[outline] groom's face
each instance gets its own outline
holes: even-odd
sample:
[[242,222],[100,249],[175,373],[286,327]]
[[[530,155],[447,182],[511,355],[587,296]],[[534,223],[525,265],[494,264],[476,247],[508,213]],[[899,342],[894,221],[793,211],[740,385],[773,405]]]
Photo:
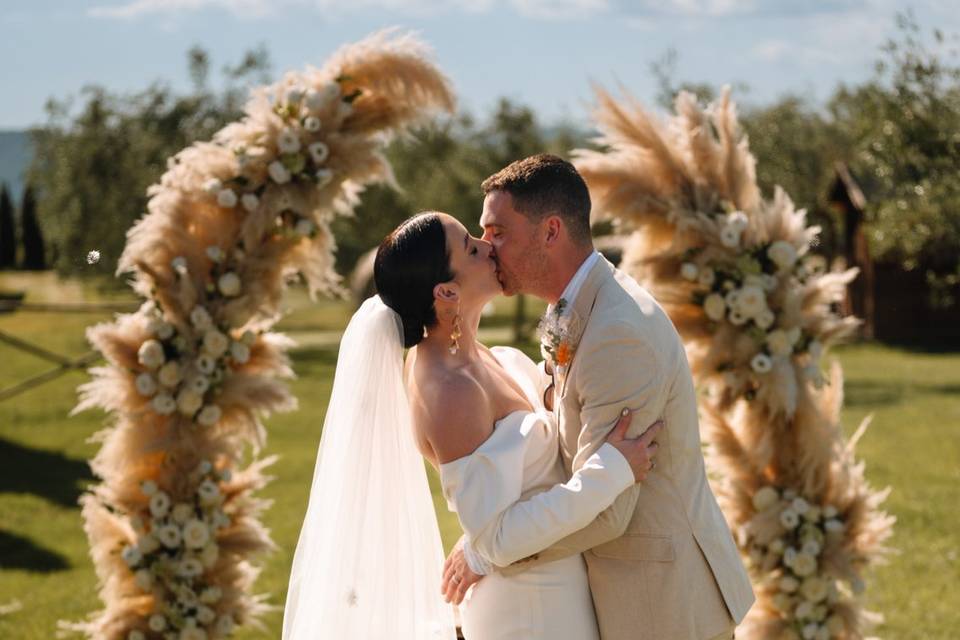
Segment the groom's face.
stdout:
[[539,273],[546,263],[543,250],[539,243],[540,232],[539,225],[514,208],[512,195],[504,191],[491,191],[485,198],[480,223],[483,229],[483,239],[494,247],[494,258],[497,263],[497,276],[503,289],[504,295],[514,295],[520,293],[532,293],[539,279]]

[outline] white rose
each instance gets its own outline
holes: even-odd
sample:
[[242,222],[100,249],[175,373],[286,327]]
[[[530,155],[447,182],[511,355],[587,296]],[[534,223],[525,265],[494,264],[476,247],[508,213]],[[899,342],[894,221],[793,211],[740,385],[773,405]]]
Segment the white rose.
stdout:
[[232,208],[236,206],[238,201],[236,193],[231,189],[222,189],[217,196],[217,202],[220,207],[227,208]]
[[204,182],[203,186],[203,190],[207,193],[211,195],[217,195],[222,189],[222,184],[220,180],[215,178],[211,178]]
[[206,524],[197,519],[191,519],[184,525],[183,534],[184,542],[187,547],[193,549],[200,549],[204,547],[209,539],[209,531]]
[[759,329],[765,330],[771,327],[775,321],[775,315],[769,308],[765,308],[754,317],[754,322]]
[[716,293],[712,293],[705,298],[703,306],[705,313],[709,319],[716,321],[721,321],[724,317],[726,313],[726,304],[722,295]]
[[211,604],[217,602],[222,595],[222,590],[216,586],[210,586],[202,591],[199,597],[200,601],[207,604]]
[[160,548],[160,542],[154,534],[146,534],[138,539],[137,546],[143,555],[148,555]]
[[178,503],[173,508],[171,515],[172,519],[179,524],[183,525],[185,523],[190,520],[194,513],[194,509],[192,505],[185,503]]
[[737,231],[738,233],[744,231],[748,225],[748,218],[744,212],[739,210],[727,214],[725,225]]
[[181,381],[182,377],[179,363],[175,361],[170,361],[163,365],[158,372],[158,378],[160,383],[166,387],[174,387]]
[[203,342],[203,351],[207,354],[214,358],[218,358],[226,352],[230,344],[229,338],[223,333],[215,329],[211,329],[204,333]]
[[704,269],[700,271],[698,278],[698,284],[703,287],[708,288],[714,284],[715,280],[715,274],[714,270],[706,266]]
[[142,343],[138,351],[138,362],[142,365],[149,369],[154,370],[161,366],[165,362],[165,357],[162,344],[158,341],[154,339],[148,339]]
[[227,272],[218,278],[218,288],[222,294],[228,297],[234,297],[240,294],[242,284],[240,278],[234,272]]
[[745,286],[740,289],[740,294],[738,300],[738,309],[745,315],[750,318],[756,317],[760,313],[767,307],[765,294],[761,288],[756,286]]
[[776,290],[778,286],[779,280],[774,276],[766,273],[761,275],[761,278],[763,282],[763,289],[767,292],[772,292]]
[[787,547],[784,552],[783,557],[783,562],[787,567],[791,567],[795,561],[797,556],[797,550],[793,547]]
[[740,232],[733,228],[726,225],[720,232],[720,240],[722,245],[728,248],[733,249],[738,248],[740,243]]
[[[740,297],[741,293],[739,289],[734,289],[725,294],[725,301],[727,305],[731,309],[739,309]],[[731,281],[726,281],[729,283]]]
[[316,225],[311,220],[304,218],[300,218],[295,226],[295,231],[298,235],[305,236],[311,236],[316,230]]
[[212,568],[215,564],[219,556],[219,548],[215,543],[211,542],[203,548],[200,554],[200,560],[205,567]]
[[794,326],[786,331],[787,337],[791,346],[796,345],[802,335],[802,330],[798,327]]
[[320,187],[324,187],[332,181],[333,177],[333,172],[329,169],[324,168],[316,171],[315,176],[319,188]]
[[241,199],[241,203],[244,209],[245,209],[249,212],[255,212],[259,205],[259,198],[254,194],[244,194]]
[[216,360],[207,354],[200,354],[195,361],[195,365],[200,372],[206,375],[209,375],[213,373],[216,367]]
[[171,268],[177,273],[181,275],[185,275],[188,270],[188,264],[186,258],[182,256],[178,256],[171,260]]
[[135,584],[142,590],[147,591],[153,586],[153,574],[147,569],[139,569],[134,575]]
[[204,331],[212,325],[212,318],[205,308],[201,306],[196,306],[191,312],[190,317],[191,323],[196,330]]
[[195,392],[201,395],[206,393],[210,386],[210,382],[208,378],[202,375],[199,375],[192,378],[189,383],[189,388]]
[[230,635],[233,631],[235,627],[235,623],[231,615],[225,615],[218,618],[215,627],[216,631],[221,635]]
[[787,336],[786,332],[781,329],[777,329],[769,333],[766,338],[766,343],[773,355],[778,356],[789,356],[792,352],[792,347]]
[[145,372],[138,375],[135,381],[136,388],[139,394],[146,397],[151,397],[157,392],[157,383],[151,374]]
[[197,422],[203,426],[207,427],[214,426],[220,419],[222,415],[221,409],[216,405],[205,405],[203,408],[197,418]]
[[141,483],[140,487],[143,494],[149,497],[150,496],[157,492],[158,488],[157,484],[151,480],[145,480]]
[[680,273],[683,278],[689,281],[694,281],[697,279],[699,270],[696,264],[690,262],[686,262],[681,265]]
[[308,150],[312,159],[315,164],[322,164],[329,156],[329,148],[325,143],[317,141],[308,146]]
[[149,506],[151,514],[154,518],[162,518],[167,514],[171,504],[170,498],[164,491],[156,491],[150,496]]
[[318,132],[321,128],[321,122],[319,118],[313,116],[309,116],[304,121],[304,127],[306,131],[311,132]]
[[817,570],[817,562],[814,556],[811,555],[804,552],[797,553],[797,555],[791,567],[795,574],[801,577],[806,577],[814,574]]
[[751,367],[753,371],[759,374],[764,374],[769,372],[772,368],[772,361],[769,356],[763,353],[758,353],[751,359]]
[[291,178],[291,174],[281,162],[277,161],[272,161],[268,167],[268,172],[272,180],[278,184],[284,184],[289,182]]
[[301,146],[300,140],[297,132],[290,128],[286,128],[278,134],[277,145],[281,154],[291,154],[296,153],[300,150]]
[[166,393],[160,393],[153,397],[151,401],[151,406],[155,412],[161,415],[170,415],[176,410],[176,402],[170,394]]
[[777,490],[769,486],[764,486],[754,494],[752,500],[754,508],[759,512],[765,511],[778,503],[779,497]]
[[143,557],[139,549],[135,546],[131,545],[127,545],[122,549],[121,557],[128,566],[133,567],[142,561]]
[[220,247],[215,245],[211,245],[206,248],[205,252],[207,256],[212,262],[219,263],[223,258],[223,252]]
[[797,252],[793,245],[785,241],[781,240],[771,244],[767,251],[767,255],[774,264],[776,264],[780,270],[788,270],[797,262]]
[[821,515],[821,511],[819,507],[815,506],[810,506],[806,512],[802,514],[804,519],[809,522],[814,523],[818,521]]
[[779,590],[786,593],[793,593],[799,588],[800,584],[796,579],[791,576],[787,575],[787,576],[782,577],[779,583]]
[[129,631],[127,636],[127,640],[146,640],[146,637],[143,632],[138,629],[133,629]]
[[230,355],[234,361],[240,364],[246,363],[250,357],[250,348],[245,344],[241,342],[233,342],[230,347]]
[[800,588],[800,592],[806,600],[814,603],[818,603],[826,598],[828,589],[826,580],[812,575],[804,580]]
[[830,519],[834,518],[838,515],[838,511],[836,507],[832,505],[826,505],[823,509],[823,517],[826,519]]
[[184,389],[179,392],[176,399],[177,407],[181,414],[185,416],[193,416],[201,407],[203,403],[202,396],[189,389]]
[[150,616],[148,621],[148,625],[151,630],[155,632],[161,632],[165,629],[167,625],[165,617],[161,614],[157,613]]
[[216,503],[220,496],[220,491],[216,483],[209,479],[207,479],[200,484],[197,491],[199,497],[202,504],[208,505]]
[[195,577],[199,575],[203,572],[203,565],[195,558],[187,557],[189,558],[182,559],[177,568],[177,574],[184,577]]
[[148,331],[161,340],[166,340],[173,336],[174,330],[173,326],[159,318],[153,318],[148,324]]
[[758,275],[752,274],[746,276],[743,281],[743,286],[749,286],[756,287],[762,289],[764,288],[764,282],[762,277]]
[[805,499],[801,497],[797,497],[792,500],[791,504],[791,508],[800,515],[802,515],[807,512],[810,507],[809,503]]
[[[801,633],[803,640],[815,640],[819,626],[815,623],[809,623],[802,628]],[[811,617],[809,614],[802,616],[799,615],[800,607],[798,607],[798,618],[805,619]],[[809,603],[803,603],[802,606]]]
[[795,529],[799,523],[799,516],[793,509],[788,507],[782,511],[779,518],[781,525],[789,531]]
[[741,310],[737,309],[732,309],[729,314],[728,318],[731,323],[736,326],[741,326],[745,324],[749,319]]
[[202,605],[197,608],[197,620],[202,624],[207,625],[213,622],[216,618],[216,612],[208,606]]

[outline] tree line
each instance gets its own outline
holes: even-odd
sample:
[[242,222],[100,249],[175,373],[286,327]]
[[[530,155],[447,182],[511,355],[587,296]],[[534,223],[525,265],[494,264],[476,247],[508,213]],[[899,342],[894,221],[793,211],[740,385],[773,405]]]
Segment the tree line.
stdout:
[[[770,104],[741,106],[741,120],[757,159],[759,182],[767,193],[780,184],[824,229],[820,250],[828,256],[840,252],[842,240],[826,194],[837,161],[847,164],[867,194],[867,228],[873,258],[924,274],[938,304],[956,304],[960,272],[960,70],[953,47],[958,39],[938,31],[923,34],[912,15],[898,15],[895,35],[878,53],[873,75],[857,85],[839,85],[824,105],[799,95],[787,95]],[[135,94],[117,94],[95,86],[86,88],[77,101],[53,99],[47,104],[48,123],[32,132],[34,155],[27,177],[37,190],[38,217],[46,237],[51,265],[68,273],[112,273],[125,240],[125,230],[146,210],[146,188],[160,178],[169,157],[195,140],[204,139],[239,116],[249,86],[267,81],[271,71],[268,53],[261,46],[219,72],[225,89],[211,89],[211,61],[204,49],[194,48],[187,55],[193,89],[179,94],[160,81]],[[504,99],[482,120],[466,112],[431,125],[393,143],[387,151],[402,190],[378,187],[368,189],[354,217],[337,220],[338,266],[344,274],[395,225],[418,210],[433,209],[447,211],[475,230],[482,203],[481,180],[512,160],[544,150],[566,155],[572,148],[589,146],[590,132],[567,126],[545,127],[531,108]],[[669,55],[650,68],[660,84],[659,103],[666,108],[678,90],[692,90],[705,101],[717,95],[715,86],[678,81]],[[88,266],[85,258],[90,250],[100,251],[101,262]]]
[[[24,189],[19,214],[17,216],[8,186],[4,183],[0,188],[0,269],[42,270],[47,268],[44,239],[37,217],[37,203],[33,187],[29,185]],[[17,223],[19,219],[19,234]]]

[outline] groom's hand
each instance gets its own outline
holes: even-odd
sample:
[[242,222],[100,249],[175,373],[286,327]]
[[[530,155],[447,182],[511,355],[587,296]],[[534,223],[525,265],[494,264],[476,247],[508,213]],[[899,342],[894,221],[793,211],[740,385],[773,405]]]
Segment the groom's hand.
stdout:
[[446,601],[458,605],[462,602],[465,594],[469,587],[479,581],[484,576],[475,574],[470,568],[463,553],[464,535],[456,544],[445,562],[441,589]]

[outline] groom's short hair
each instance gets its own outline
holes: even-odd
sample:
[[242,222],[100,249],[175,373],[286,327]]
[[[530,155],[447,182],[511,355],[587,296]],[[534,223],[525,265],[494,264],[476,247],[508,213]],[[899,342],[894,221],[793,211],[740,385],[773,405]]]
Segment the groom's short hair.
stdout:
[[557,156],[549,154],[538,154],[514,162],[484,180],[480,187],[485,195],[497,190],[511,194],[514,208],[533,221],[539,221],[550,215],[557,215],[563,219],[573,240],[578,243],[587,244],[591,241],[590,221],[591,203],[589,191],[584,180],[571,163]]

